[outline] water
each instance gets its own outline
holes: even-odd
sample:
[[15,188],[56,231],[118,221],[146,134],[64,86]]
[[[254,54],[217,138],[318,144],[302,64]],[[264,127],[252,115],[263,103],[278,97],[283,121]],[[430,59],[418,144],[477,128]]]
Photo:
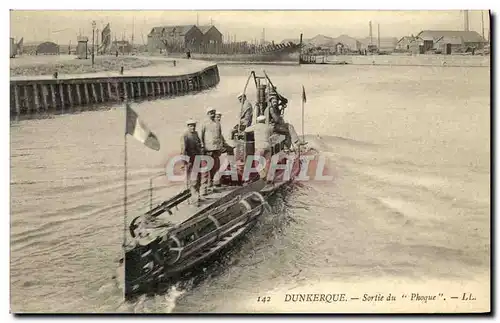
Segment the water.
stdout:
[[[122,303],[122,292],[111,277],[115,274],[123,237],[123,110],[119,107],[11,123],[11,309],[16,312],[168,312],[293,311],[295,305],[276,301],[267,306],[256,302],[258,296],[340,286],[387,284],[397,281],[416,284],[429,281],[451,282],[480,281],[484,290],[489,290],[490,215],[490,143],[489,68],[477,68],[335,66],[265,66],[266,70],[280,91],[289,98],[288,119],[300,130],[300,100],[302,83],[307,91],[305,131],[310,141],[328,158],[335,180],[327,183],[304,183],[302,187],[280,193],[273,202],[274,212],[263,217],[245,239],[215,266],[207,268],[206,277],[195,284],[174,286],[169,293],[130,304]],[[169,155],[177,152],[185,121],[189,118],[202,119],[207,104],[223,112],[223,128],[228,131],[240,110],[235,97],[241,90],[251,69],[262,70],[257,66],[220,66],[221,84],[216,88],[197,95],[141,103],[134,106],[141,118],[157,135],[163,145],[160,153],[147,149],[129,136],[129,218],[147,208],[149,178],[160,172]],[[154,195],[177,193],[180,184],[157,182],[163,189]],[[338,311],[332,306],[321,311]]]

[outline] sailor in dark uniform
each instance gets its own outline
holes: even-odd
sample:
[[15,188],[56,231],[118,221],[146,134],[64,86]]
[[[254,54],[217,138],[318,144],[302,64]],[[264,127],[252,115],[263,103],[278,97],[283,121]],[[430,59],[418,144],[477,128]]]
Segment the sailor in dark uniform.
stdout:
[[196,130],[196,121],[191,119],[186,122],[188,129],[183,135],[181,139],[181,155],[189,156],[189,161],[185,167],[186,171],[186,184],[187,188],[191,190],[191,198],[192,202],[199,204],[201,199],[200,194],[201,177],[201,173],[199,171],[195,178],[192,178],[191,174],[192,174],[195,157],[203,154],[201,140]]
[[292,149],[298,148],[298,146],[307,144],[298,137],[297,133],[292,125],[284,121],[283,114],[284,107],[280,110],[279,101],[279,97],[275,95],[270,96],[269,117],[274,126],[274,132],[280,134],[285,135],[286,139],[285,143],[287,148]]

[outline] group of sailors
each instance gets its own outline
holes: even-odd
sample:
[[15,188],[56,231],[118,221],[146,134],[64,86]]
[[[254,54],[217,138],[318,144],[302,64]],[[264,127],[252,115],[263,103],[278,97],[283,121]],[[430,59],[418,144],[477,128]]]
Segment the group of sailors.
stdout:
[[[220,156],[225,153],[232,156],[234,148],[225,141],[220,122],[223,114],[210,107],[206,109],[207,119],[202,123],[199,135],[196,128],[197,122],[191,119],[186,122],[187,128],[181,139],[181,154],[189,157],[189,162],[185,165],[187,186],[191,191],[192,202],[199,204],[203,196],[207,195],[210,191],[215,192],[220,184],[214,183],[214,177],[220,167]],[[304,144],[299,138],[293,126],[285,122],[283,116],[288,100],[275,92],[269,94],[267,107],[252,106],[244,93],[239,94],[237,98],[243,108],[239,122],[233,129],[231,133],[231,139],[237,139],[237,135],[243,131],[247,134],[252,132],[254,144],[255,155],[263,156],[267,159],[271,152],[271,143],[270,139],[273,133],[285,135],[285,150],[293,150]],[[195,179],[191,175],[195,162],[196,155],[206,155],[211,157],[214,163],[210,170],[202,174],[198,173]],[[258,114],[254,125],[253,123],[254,113]]]

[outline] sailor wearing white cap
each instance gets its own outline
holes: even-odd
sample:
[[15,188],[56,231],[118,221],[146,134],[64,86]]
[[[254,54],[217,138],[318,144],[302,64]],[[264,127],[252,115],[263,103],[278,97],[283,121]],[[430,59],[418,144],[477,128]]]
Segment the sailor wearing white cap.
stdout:
[[221,121],[222,113],[218,111],[215,111],[215,120],[216,122],[220,122]]
[[265,122],[267,118],[262,115],[257,118],[257,123],[244,130],[247,132],[254,132],[255,149],[256,151],[261,150],[265,150],[270,149],[270,137],[272,134],[272,130],[273,130],[272,126]]
[[198,173],[196,179],[192,179],[191,175],[196,155],[202,155],[202,149],[201,140],[196,130],[196,121],[192,119],[188,119],[186,123],[188,129],[183,135],[181,139],[181,155],[189,156],[189,160],[185,168],[186,170],[186,186],[190,189],[191,193],[191,198],[193,202],[199,203],[200,199],[200,193],[201,175],[202,174]]
[[[253,132],[254,138],[255,156],[261,156],[266,158],[270,156],[271,152],[271,147],[270,138],[273,132],[273,128],[271,124],[266,123],[266,117],[263,115],[257,117],[255,124],[245,129],[246,132]],[[260,175],[261,178],[265,178],[267,173],[266,169],[263,169]]]
[[224,140],[222,134],[221,127],[220,123],[215,121],[215,116],[216,112],[214,108],[208,107],[206,110],[208,118],[202,125],[201,133],[201,137],[202,147],[204,150],[206,155],[213,157],[214,165],[210,170],[204,174],[203,179],[203,184],[202,195],[207,194],[208,192],[208,187],[213,187],[213,179],[220,166],[220,160],[221,150],[223,146]]

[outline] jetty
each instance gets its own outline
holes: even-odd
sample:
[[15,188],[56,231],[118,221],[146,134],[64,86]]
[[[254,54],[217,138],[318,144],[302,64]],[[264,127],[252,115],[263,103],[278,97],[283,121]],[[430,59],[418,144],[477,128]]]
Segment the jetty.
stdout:
[[126,98],[130,100],[140,100],[182,95],[197,92],[216,86],[220,80],[217,64],[201,61],[182,59],[169,59],[157,57],[147,59],[165,61],[153,68],[150,66],[137,69],[79,74],[62,74],[27,76],[11,76],[10,81],[10,107],[11,115],[20,115],[44,112],[64,113],[68,109],[79,106],[104,105],[122,102]]

